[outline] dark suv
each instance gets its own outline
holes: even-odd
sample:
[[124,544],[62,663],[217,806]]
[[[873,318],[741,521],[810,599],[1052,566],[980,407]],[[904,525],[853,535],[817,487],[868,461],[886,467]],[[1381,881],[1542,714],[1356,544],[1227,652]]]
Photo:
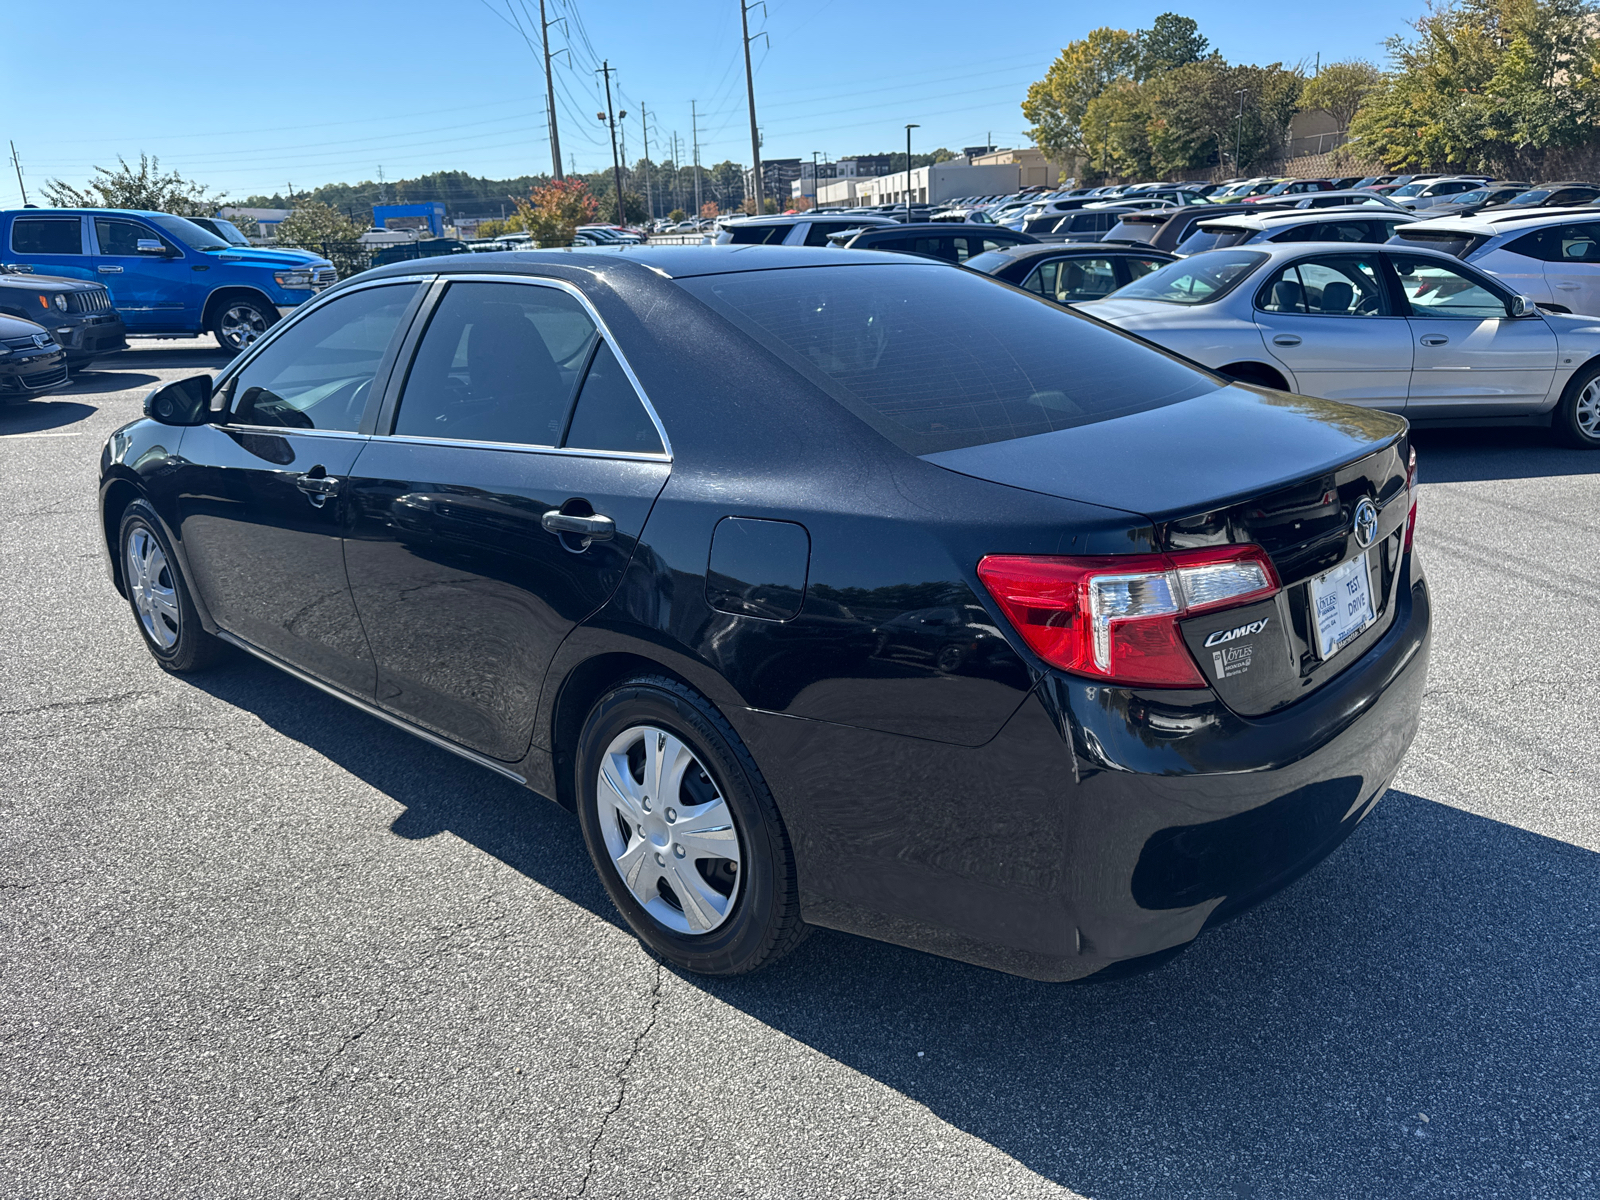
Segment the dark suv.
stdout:
[[55,341],[66,351],[66,362],[72,370],[84,369],[96,357],[126,348],[126,330],[121,316],[114,310],[108,289],[91,282],[7,272],[0,267],[0,314],[38,323],[51,331]]
[[863,230],[852,237],[835,242],[850,249],[889,251],[923,256],[960,264],[979,254],[1018,245],[1035,243],[1039,240],[1027,234],[987,224],[962,225],[949,222],[930,222],[921,224],[897,225]]

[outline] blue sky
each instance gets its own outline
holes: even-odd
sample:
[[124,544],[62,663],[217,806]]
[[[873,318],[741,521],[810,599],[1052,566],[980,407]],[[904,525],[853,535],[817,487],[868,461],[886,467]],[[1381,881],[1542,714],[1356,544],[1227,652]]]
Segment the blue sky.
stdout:
[[[375,177],[400,178],[448,168],[503,178],[549,169],[541,67],[508,17],[507,0],[274,1],[260,6],[77,0],[71,16],[29,21],[26,39],[8,49],[0,83],[0,138],[15,140],[31,195],[50,176],[81,184],[100,165],[143,152],[231,197]],[[1189,15],[1230,61],[1311,63],[1360,56],[1382,62],[1382,43],[1422,12],[1423,0],[1345,0],[1337,6],[1244,4],[1236,0],[1116,4],[977,4],[967,0],[771,0],[752,20],[771,36],[755,45],[757,103],[767,157],[835,156],[903,148],[905,122],[918,122],[913,149],[1025,142],[1019,101],[1064,44],[1102,23],[1136,29],[1164,10]],[[567,16],[551,43],[571,45],[557,72],[562,155],[583,171],[609,166],[609,145],[597,120],[595,65],[607,58],[616,71],[630,160],[641,154],[640,101],[649,112],[651,157],[666,158],[672,132],[689,144],[692,99],[700,108],[701,163],[750,159],[737,0],[683,6],[620,0],[546,0],[551,17]],[[0,174],[0,207],[21,203],[9,160]],[[538,0],[508,0],[519,22],[538,17]]]

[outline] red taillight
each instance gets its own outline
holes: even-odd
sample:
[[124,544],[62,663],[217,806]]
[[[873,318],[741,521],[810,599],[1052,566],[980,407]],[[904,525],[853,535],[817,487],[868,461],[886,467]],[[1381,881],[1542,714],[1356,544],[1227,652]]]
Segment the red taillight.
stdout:
[[1201,687],[1206,683],[1184,643],[1177,622],[1191,615],[1269,597],[1281,586],[1269,557],[1254,545],[1212,548],[1161,555],[1078,557],[1001,555],[986,556],[977,567],[980,578],[1027,645],[1044,660],[1065,670],[1121,684],[1144,686]]
[[1404,550],[1408,552],[1412,549],[1417,518],[1419,494],[1417,488],[1417,460],[1414,448],[1410,450],[1407,481],[1406,485],[1409,508],[1404,545]]

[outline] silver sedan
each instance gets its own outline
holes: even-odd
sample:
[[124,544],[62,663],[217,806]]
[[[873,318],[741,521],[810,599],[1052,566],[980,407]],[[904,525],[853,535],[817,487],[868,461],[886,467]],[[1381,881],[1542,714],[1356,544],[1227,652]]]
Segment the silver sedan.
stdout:
[[1292,243],[1210,251],[1174,262],[1099,300],[1074,307],[1243,382],[1402,413],[1416,424],[1480,422],[1550,425],[1568,443],[1600,449],[1600,319],[1541,311],[1529,298],[1511,293],[1503,284],[1444,253],[1392,245],[1361,247],[1336,243]]

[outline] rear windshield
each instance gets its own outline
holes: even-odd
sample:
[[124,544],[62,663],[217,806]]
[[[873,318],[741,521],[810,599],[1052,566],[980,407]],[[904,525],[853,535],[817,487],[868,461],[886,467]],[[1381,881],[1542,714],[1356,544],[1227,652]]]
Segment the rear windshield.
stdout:
[[1172,263],[1129,284],[1115,293],[1117,299],[1138,299],[1185,305],[1204,304],[1220,298],[1251,273],[1255,267],[1266,260],[1267,255],[1255,252],[1218,250]]
[[1216,379],[1142,343],[1031,295],[1001,286],[975,273],[912,263],[755,271],[688,278],[677,282],[904,450],[921,455],[1040,434],[1161,407],[1219,389]]

